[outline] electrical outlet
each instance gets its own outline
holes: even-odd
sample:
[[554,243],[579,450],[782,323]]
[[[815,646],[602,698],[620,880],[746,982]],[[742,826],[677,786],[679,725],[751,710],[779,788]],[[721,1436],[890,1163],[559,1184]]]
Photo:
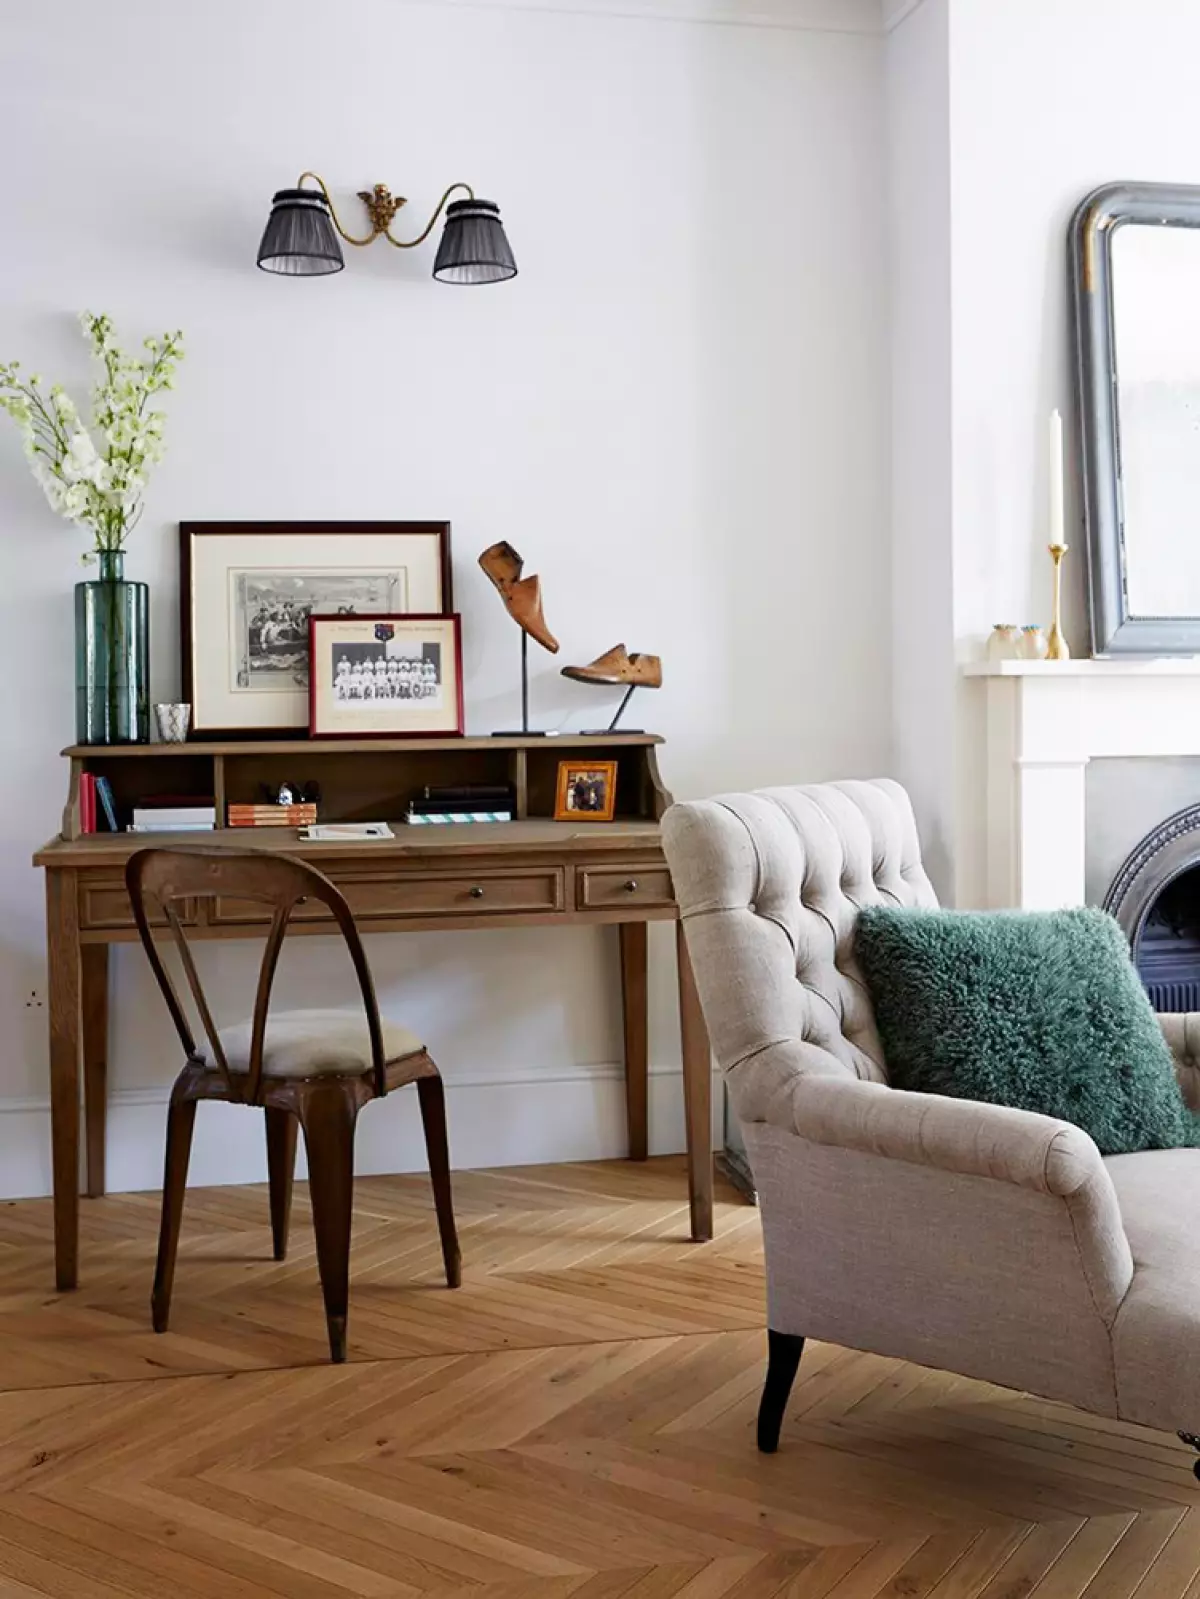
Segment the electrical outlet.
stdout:
[[42,1010],[45,1006],[45,991],[40,988],[34,988],[27,991],[25,1002],[25,1008],[31,1010]]

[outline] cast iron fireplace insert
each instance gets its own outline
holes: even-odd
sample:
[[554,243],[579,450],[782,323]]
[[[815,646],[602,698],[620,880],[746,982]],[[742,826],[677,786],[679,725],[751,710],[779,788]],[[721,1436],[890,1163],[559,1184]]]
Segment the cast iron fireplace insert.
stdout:
[[1200,1011],[1200,805],[1193,805],[1173,814],[1146,835],[1125,860],[1108,889],[1102,907],[1115,916],[1129,940],[1133,959],[1156,1013],[1174,1013]]

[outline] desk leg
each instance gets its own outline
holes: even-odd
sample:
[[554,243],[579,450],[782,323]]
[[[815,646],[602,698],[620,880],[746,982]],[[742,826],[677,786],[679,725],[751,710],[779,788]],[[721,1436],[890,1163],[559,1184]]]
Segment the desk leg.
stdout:
[[709,1042],[686,944],[683,923],[681,919],[676,925],[683,1078],[692,1238],[696,1241],[709,1241],[713,1236],[713,1169],[711,1115],[712,1062]]
[[644,921],[619,924],[624,1044],[624,1060],[629,1159],[645,1161],[648,1153],[648,1048],[647,925]]
[[78,1272],[79,1134],[81,971],[76,874],[71,870],[47,870],[47,947],[52,1149],[56,1286],[60,1291],[76,1288]]
[[106,1191],[106,1133],[109,951],[108,944],[88,944],[81,947],[82,1011],[82,1037],[86,1147],[86,1192],[89,1197],[102,1197]]

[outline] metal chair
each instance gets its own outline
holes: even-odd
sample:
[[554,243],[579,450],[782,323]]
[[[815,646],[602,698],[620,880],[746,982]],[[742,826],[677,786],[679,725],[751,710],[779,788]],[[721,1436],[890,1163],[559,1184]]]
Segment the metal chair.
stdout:
[[[272,1234],[276,1260],[286,1256],[297,1127],[304,1131],[319,1270],[333,1362],[345,1361],[355,1124],[363,1105],[411,1082],[417,1086],[448,1287],[460,1285],[461,1259],[453,1214],[443,1086],[438,1069],[415,1034],[380,1017],[369,967],[347,900],[325,876],[303,861],[283,855],[198,847],[139,850],[126,864],[126,882],[139,934],[187,1057],[170,1098],[160,1239],[152,1299],[153,1326],[158,1333],[167,1329],[196,1105],[201,1098],[262,1107],[265,1113]],[[232,1028],[217,1029],[203,991],[179,912],[179,902],[219,896],[267,903],[274,909],[262,959],[253,1018]],[[273,980],[293,909],[311,899],[327,907],[348,948],[360,989],[363,1011],[268,1011]],[[158,902],[174,939],[212,1056],[198,1049],[182,1004],[154,941],[146,906],[148,899]]]

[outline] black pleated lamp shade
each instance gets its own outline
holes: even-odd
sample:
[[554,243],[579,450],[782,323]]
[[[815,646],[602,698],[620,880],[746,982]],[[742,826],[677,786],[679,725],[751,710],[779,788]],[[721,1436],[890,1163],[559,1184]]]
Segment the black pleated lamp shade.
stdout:
[[320,191],[309,189],[286,189],[275,193],[269,218],[258,250],[257,265],[264,270],[285,275],[324,275],[342,270],[344,263],[341,247],[334,228],[328,202]]
[[470,285],[505,281],[517,275],[517,267],[500,219],[498,206],[489,201],[472,199],[451,203],[447,208],[445,225],[432,274],[438,281]]

